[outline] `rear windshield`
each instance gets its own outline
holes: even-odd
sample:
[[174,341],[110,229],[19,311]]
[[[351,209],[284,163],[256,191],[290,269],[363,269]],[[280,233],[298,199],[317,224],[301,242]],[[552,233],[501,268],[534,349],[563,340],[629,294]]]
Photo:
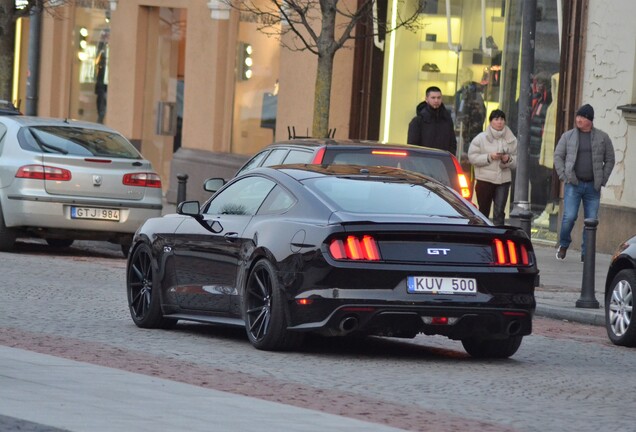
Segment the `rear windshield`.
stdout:
[[418,184],[392,179],[384,179],[368,177],[334,177],[310,178],[304,182],[308,187],[336,208],[347,212],[373,214],[400,214],[447,217],[473,218],[474,214],[463,201],[448,189],[433,182]]
[[369,166],[386,166],[399,168],[412,171],[429,176],[448,186],[455,187],[456,171],[453,162],[449,155],[437,154],[426,154],[418,152],[411,152],[399,149],[395,150],[387,149],[340,149],[330,150],[325,153],[323,164],[351,164]]
[[140,153],[121,135],[108,131],[85,128],[57,126],[35,126],[21,129],[18,135],[19,144],[23,149],[37,152],[61,154],[75,156],[89,156],[134,159],[141,159]]

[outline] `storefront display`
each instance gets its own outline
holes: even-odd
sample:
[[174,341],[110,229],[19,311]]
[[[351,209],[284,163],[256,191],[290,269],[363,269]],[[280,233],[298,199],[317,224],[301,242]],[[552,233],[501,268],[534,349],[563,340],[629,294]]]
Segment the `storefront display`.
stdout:
[[[384,95],[380,139],[389,142],[406,142],[407,127],[417,105],[425,99],[425,90],[432,85],[442,90],[444,104],[453,116],[458,144],[457,156],[468,173],[471,168],[464,156],[471,140],[482,131],[489,113],[495,109],[502,109],[510,119],[509,124],[514,133],[518,133],[517,127],[521,46],[521,13],[523,2],[519,0],[488,0],[481,2],[471,0],[430,1],[419,16],[417,33],[402,29],[388,36],[383,89]],[[545,135],[545,131],[554,131],[556,118],[548,112],[556,107],[551,77],[559,71],[559,54],[557,0],[541,2],[542,13],[537,15],[533,92],[532,139],[528,145],[531,209],[538,217],[551,203],[550,212],[554,209],[551,179],[552,169],[551,161],[542,156],[551,152],[556,144],[554,134]],[[551,229],[549,222],[544,228]]]

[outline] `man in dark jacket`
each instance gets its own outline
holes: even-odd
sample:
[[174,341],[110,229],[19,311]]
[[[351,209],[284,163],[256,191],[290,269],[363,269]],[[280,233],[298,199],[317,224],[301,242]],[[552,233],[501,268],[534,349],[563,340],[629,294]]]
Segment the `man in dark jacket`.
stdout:
[[407,143],[446,150],[455,155],[457,148],[457,143],[452,118],[450,113],[445,107],[442,102],[442,91],[437,87],[433,86],[426,89],[426,100],[418,105],[416,109],[416,115],[409,124]]

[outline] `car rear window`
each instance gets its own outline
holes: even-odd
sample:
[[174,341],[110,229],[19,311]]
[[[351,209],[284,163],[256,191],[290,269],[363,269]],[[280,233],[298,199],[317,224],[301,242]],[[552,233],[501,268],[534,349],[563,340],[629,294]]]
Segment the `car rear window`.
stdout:
[[348,212],[372,214],[401,214],[446,217],[455,217],[470,218],[474,215],[461,200],[445,188],[432,182],[428,184],[414,184],[410,182],[398,181],[394,179],[370,179],[366,177],[334,177],[310,178],[304,182],[318,195],[324,198],[338,209]]
[[456,176],[456,172],[451,157],[441,154],[427,154],[405,150],[377,149],[351,150],[339,149],[334,151],[328,150],[322,163],[331,164],[351,164],[369,166],[386,166],[399,168],[412,171],[429,176],[448,186],[453,187]]
[[141,155],[137,151],[125,138],[118,134],[109,131],[85,128],[57,126],[33,126],[26,128],[22,128],[18,134],[18,139],[21,147],[26,150],[47,153],[53,153],[76,156],[89,156],[134,159],[141,159]]

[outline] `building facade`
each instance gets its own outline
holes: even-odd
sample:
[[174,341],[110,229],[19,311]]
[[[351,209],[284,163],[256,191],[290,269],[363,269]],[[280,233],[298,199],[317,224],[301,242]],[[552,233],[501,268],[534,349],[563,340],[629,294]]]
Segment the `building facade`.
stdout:
[[[528,148],[530,209],[534,212],[533,236],[555,242],[559,212],[559,183],[552,174],[552,152],[561,132],[572,127],[576,106],[590,102],[596,110],[595,126],[609,133],[615,145],[617,165],[603,194],[597,241],[598,250],[610,251],[623,239],[636,231],[636,195],[628,166],[636,161],[636,154],[629,153],[629,142],[636,145],[635,32],[627,20],[636,7],[631,0],[607,2],[600,0],[536,0],[535,62],[530,89],[521,89],[521,49],[523,0],[388,0],[379,2],[377,14],[392,23],[420,7],[415,28],[355,40],[336,53],[329,128],[335,129],[337,138],[361,138],[406,143],[407,127],[428,86],[441,87],[445,104],[454,116],[459,145],[457,156],[462,159],[472,138],[484,128],[489,112],[499,107],[507,113],[509,126],[517,132],[518,100],[522,91],[531,91],[532,106]],[[286,22],[226,8],[222,2],[203,0],[76,0],[43,15],[38,108],[38,115],[75,118],[105,123],[123,133],[150,159],[164,181],[167,200],[176,201],[177,174],[188,173],[188,198],[207,199],[200,185],[206,177],[231,177],[247,157],[272,141],[287,138],[292,127],[298,135],[310,135],[316,70],[315,54],[286,49],[293,41],[270,37],[262,31],[265,26],[278,32]],[[28,20],[23,20],[19,39],[20,67],[15,99],[24,99]],[[359,36],[370,31],[368,27],[358,27]]]

